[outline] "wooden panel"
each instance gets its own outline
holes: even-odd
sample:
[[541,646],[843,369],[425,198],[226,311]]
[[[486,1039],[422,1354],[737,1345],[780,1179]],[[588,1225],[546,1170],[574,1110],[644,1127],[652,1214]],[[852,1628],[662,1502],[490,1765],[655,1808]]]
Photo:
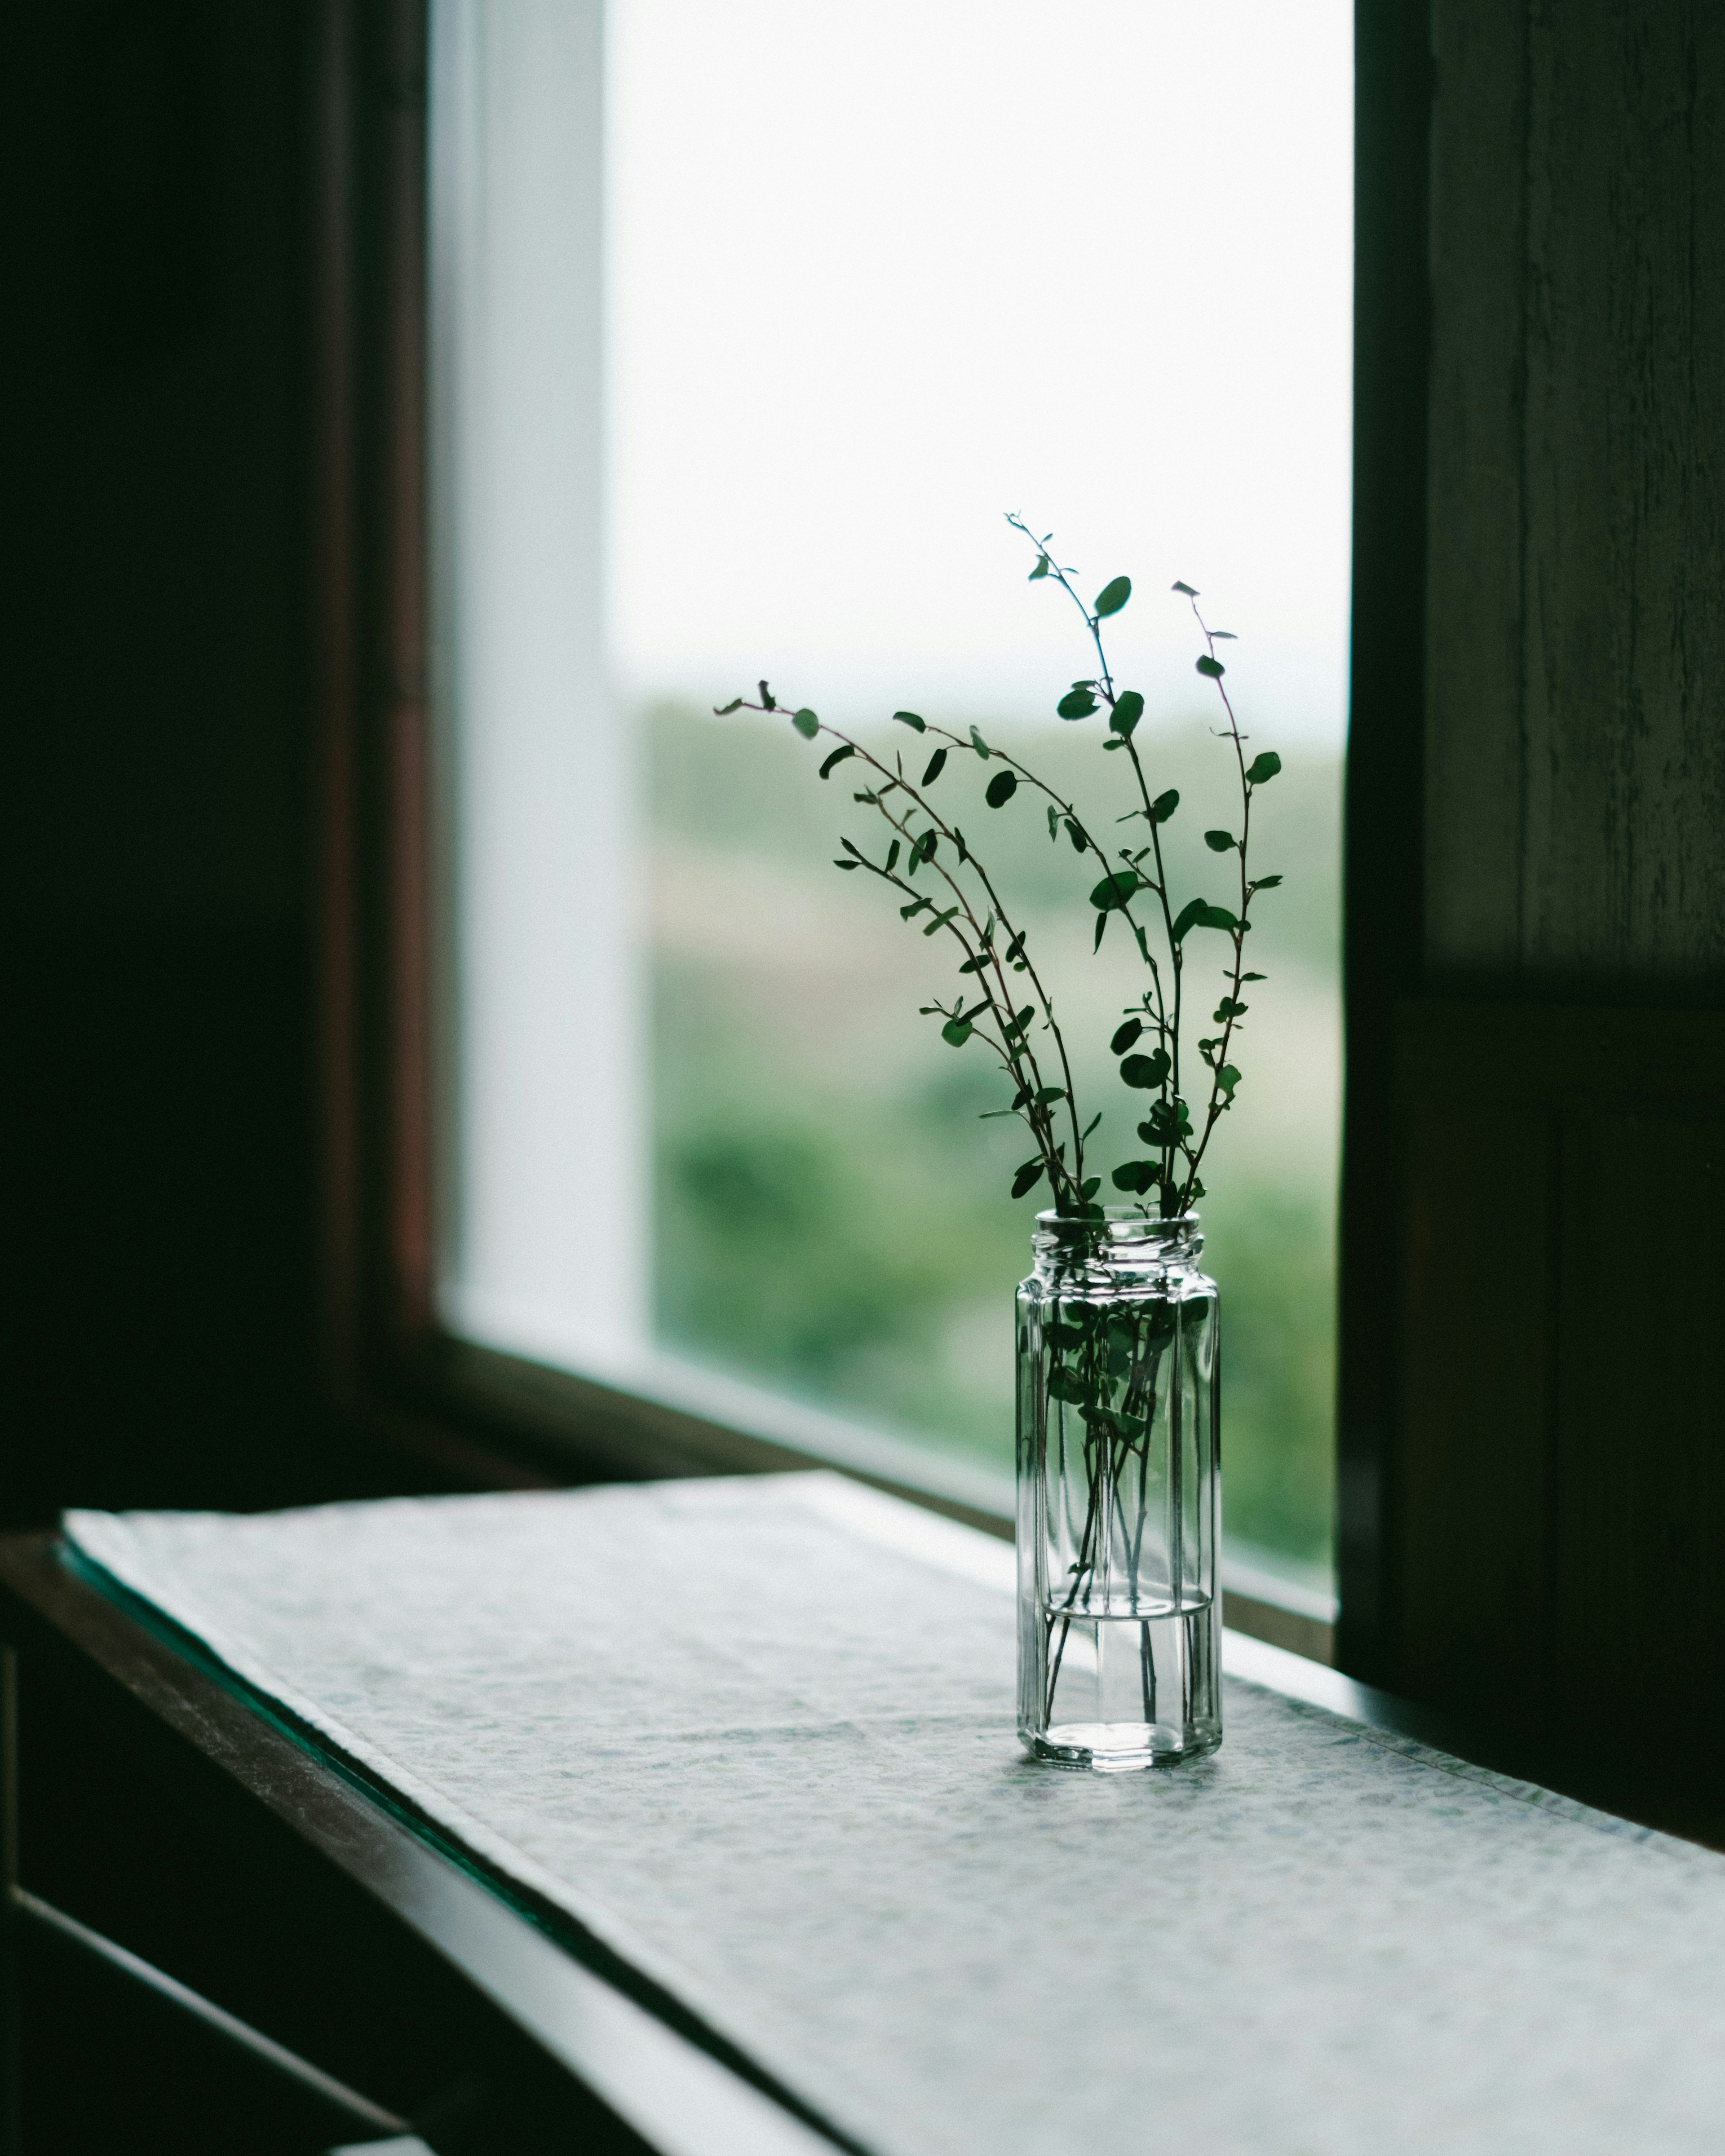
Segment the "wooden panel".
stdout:
[[1475,1094],[1414,1097],[1408,1118],[1408,1223],[1400,1456],[1393,1481],[1401,1681],[1420,1696],[1447,1702],[1489,1700],[1498,1708],[1537,1691],[1543,1660],[1550,1361],[1549,1220],[1556,1188],[1553,1116],[1537,1104],[1508,1106],[1481,1118]]
[[1430,813],[1425,854],[1427,947],[1443,962],[1512,969],[1518,961],[1525,758],[1522,686],[1522,449],[1525,385],[1522,300],[1525,255],[1526,8],[1512,0],[1437,0],[1432,13],[1435,71],[1431,142],[1430,268],[1432,285],[1428,569],[1426,787]]
[[1392,1681],[1418,1696],[1517,1725],[1561,1747],[1614,1731],[1623,1746],[1655,1748],[1651,1774],[1701,1784],[1725,1764],[1725,1739],[1696,1708],[1725,1678],[1725,1250],[1718,1205],[1725,1171],[1725,1014],[1430,1001],[1403,1006],[1398,1019],[1399,1395],[1386,1513],[1396,1590],[1385,1632]]
[[1676,1750],[1686,1773],[1710,1777],[1725,1760],[1725,1732],[1697,1702],[1712,1697],[1725,1673],[1725,1251],[1719,1232],[1722,1184],[1725,1184],[1725,1117],[1656,1103],[1638,1113],[1574,1116],[1566,1122],[1558,1415],[1563,1469],[1554,1494],[1549,1673],[1552,1711],[1621,1744]]
[[1429,603],[1427,957],[1440,978],[1716,982],[1725,971],[1725,737],[1718,684],[1725,676],[1725,515],[1719,445],[1725,438],[1725,224],[1713,211],[1725,186],[1725,13],[1695,0],[1636,9],[1615,0],[1438,0],[1432,252],[1434,302]]
[[1394,1002],[1420,989],[1425,655],[1429,295],[1426,262],[1430,61],[1423,12],[1395,0],[1360,0],[1356,10],[1353,525],[1350,718],[1344,816],[1346,872],[1343,967],[1348,1022],[1338,1286],[1337,1556],[1343,1609],[1337,1647],[1356,1676],[1375,1676],[1384,1621],[1384,1469],[1394,1413],[1393,1263],[1396,1243],[1390,1122]]
[[1725,14],[1702,0],[1642,9],[1613,0],[1541,0],[1530,48],[1527,459],[1529,582],[1527,661],[1528,834],[1523,864],[1526,962],[1542,969],[1688,976],[1725,963],[1725,851],[1718,844],[1725,778],[1718,680],[1725,649],[1720,589],[1725,550],[1718,447],[1725,420],[1725,232],[1714,208],[1725,182],[1725,137],[1717,100],[1725,71]]

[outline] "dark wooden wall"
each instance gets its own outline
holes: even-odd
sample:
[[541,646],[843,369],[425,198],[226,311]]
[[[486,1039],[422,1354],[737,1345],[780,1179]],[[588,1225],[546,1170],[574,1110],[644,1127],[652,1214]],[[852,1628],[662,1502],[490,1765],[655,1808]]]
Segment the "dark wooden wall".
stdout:
[[318,1111],[314,1012],[312,44],[316,11],[285,0],[70,0],[64,6],[8,9],[0,38],[0,226],[6,282],[4,678],[0,935],[5,967],[4,1438],[0,1440],[0,1521],[30,1522],[67,1502],[255,1505],[366,1486],[377,1475],[326,1409],[317,1346]]
[[1725,618],[1725,16],[1698,0],[1642,7],[1618,0],[1440,0],[1435,10],[1425,946],[1433,981],[1486,980],[1543,989],[1716,992],[1725,978],[1725,737],[1720,698]]
[[1696,1707],[1725,1681],[1725,14],[1696,0],[1435,0],[1430,18],[1427,160],[1423,752],[1414,838],[1420,879],[1397,972],[1369,1016],[1394,1046],[1387,1085],[1350,1111],[1377,1131],[1384,1187],[1375,1222],[1356,1206],[1354,1265],[1382,1265],[1376,1348],[1356,1347],[1353,1412],[1381,1411],[1355,1450],[1369,1466],[1366,1527],[1353,1520],[1354,1616],[1343,1618],[1343,1657],[1365,1674],[1567,1743],[1641,1757],[1632,1775],[1714,1798],[1725,1790],[1725,1743]]

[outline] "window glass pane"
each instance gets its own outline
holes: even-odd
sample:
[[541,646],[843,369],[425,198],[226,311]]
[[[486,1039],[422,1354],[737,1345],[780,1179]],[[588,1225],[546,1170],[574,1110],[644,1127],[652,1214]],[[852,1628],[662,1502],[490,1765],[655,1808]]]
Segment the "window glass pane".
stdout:
[[[1053,702],[1091,664],[1081,624],[1002,518],[1021,510],[1094,589],[1123,571],[1137,588],[1111,639],[1117,673],[1144,692],[1152,769],[1183,796],[1176,875],[1224,895],[1199,834],[1228,814],[1228,774],[1176,577],[1230,629],[1242,724],[1286,768],[1262,802],[1263,866],[1288,878],[1261,906],[1240,1101],[1217,1137],[1203,1209],[1227,1316],[1230,1532],[1291,1571],[1328,1562],[1338,1057],[1337,872],[1348,574],[1352,18],[1341,0],[1181,8],[1156,0],[919,0],[837,10],[772,0],[617,0],[608,8],[441,8],[436,76],[441,700],[451,721],[457,988],[446,1308],[476,1336],[665,1390],[667,1355],[1004,1476],[1011,1460],[1010,1288],[1025,1268],[1034,1199],[1014,1205],[1004,1184],[1028,1145],[978,1053],[946,1049],[916,1008],[952,988],[950,962],[830,858],[864,813],[783,723],[711,713],[757,680],[875,740],[898,706],[999,736],[1106,819],[1117,780],[1096,721],[1065,727]],[[1091,961],[1088,878],[1026,800],[994,815],[970,767],[964,820],[1033,922],[1088,1095],[1129,1156],[1134,1111],[1106,1047],[1133,983],[1120,948]]]

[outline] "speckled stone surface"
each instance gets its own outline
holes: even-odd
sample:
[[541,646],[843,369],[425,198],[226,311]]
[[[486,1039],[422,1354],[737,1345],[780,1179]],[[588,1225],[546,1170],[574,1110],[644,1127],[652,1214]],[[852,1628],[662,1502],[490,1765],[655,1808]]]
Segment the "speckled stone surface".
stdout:
[[85,1555],[201,1638],[236,1671],[413,1799],[480,1859],[549,1895],[881,2156],[1195,2149],[1255,2156],[1625,2156],[1717,2149],[1725,2141],[1725,1858],[1632,1828],[1253,1686],[1230,1681],[1222,1752],[1173,1772],[1096,1778],[1030,1765],[1013,1738],[1013,1612],[992,1548],[967,1561],[959,1529],[932,1562],[827,1476],[351,1505],[268,1517],[69,1514],[67,1535]]

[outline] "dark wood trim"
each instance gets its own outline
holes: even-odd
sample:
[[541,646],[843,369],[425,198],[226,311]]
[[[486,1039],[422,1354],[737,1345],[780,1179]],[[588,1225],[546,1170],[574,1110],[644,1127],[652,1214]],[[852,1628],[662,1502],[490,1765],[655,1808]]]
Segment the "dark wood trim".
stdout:
[[419,1450],[413,1423],[396,1411],[399,1361],[432,1330],[431,906],[429,858],[425,464],[425,270],[426,20],[423,0],[325,0],[320,25],[318,75],[319,500],[321,1069],[324,1106],[324,1336],[330,1379],[343,1407],[410,1450]]
[[349,0],[323,0],[316,30],[315,105],[316,434],[315,466],[317,846],[314,865],[318,938],[318,1090],[321,1109],[321,1333],[326,1379],[338,1395],[348,1394],[359,1353],[362,1260],[362,1122],[357,1079],[360,1061],[357,629],[357,432],[354,372],[354,153],[352,98],[355,30]]
[[1397,1250],[1391,1106],[1394,1005],[1419,988],[1421,966],[1427,413],[1430,322],[1427,227],[1432,74],[1426,11],[1400,0],[1358,0],[1356,16],[1355,380],[1352,687],[1344,819],[1345,1101],[1338,1272],[1338,1660],[1343,1669],[1371,1680],[1385,1669],[1394,1558],[1387,1528],[1393,1508],[1386,1481],[1394,1418]]
[[14,1647],[0,1639],[0,2156],[23,2156],[21,2090],[23,2064],[21,1975],[18,1920],[14,1896],[19,1882],[18,1656]]
[[37,1927],[152,1994],[347,2118],[371,2137],[407,2134],[409,2123],[125,1948],[19,1886],[9,1889],[13,1917]]
[[427,172],[428,25],[424,0],[389,0],[380,60],[378,192],[382,208],[378,280],[382,317],[377,331],[380,498],[387,523],[382,536],[380,729],[387,757],[382,828],[387,884],[388,1231],[392,1333],[411,1342],[432,1330],[434,1254],[431,1004],[433,913],[430,814],[427,424]]

